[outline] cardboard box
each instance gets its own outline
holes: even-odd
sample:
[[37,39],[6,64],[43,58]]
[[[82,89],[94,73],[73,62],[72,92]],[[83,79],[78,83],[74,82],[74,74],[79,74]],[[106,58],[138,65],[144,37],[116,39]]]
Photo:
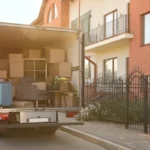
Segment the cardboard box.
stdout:
[[9,61],[6,59],[1,59],[0,62],[0,70],[7,70],[9,66]]
[[10,63],[15,62],[23,62],[23,55],[21,54],[9,54],[9,61]]
[[60,82],[59,90],[63,92],[68,92],[70,90],[69,85],[69,83],[67,82],[62,82],[61,84]]
[[1,69],[0,74],[0,78],[2,78],[6,79],[7,77],[7,71],[3,70],[3,72]]
[[11,78],[10,81],[11,82],[13,86],[17,86],[19,81],[19,78]]
[[55,94],[54,92],[54,107],[61,107],[61,94],[56,92]]
[[47,63],[54,63],[65,62],[65,50],[61,49],[47,49],[46,51]]
[[77,103],[77,99],[76,96],[72,95],[64,95],[63,97],[62,95],[61,102],[61,106],[64,107],[76,107]]
[[23,77],[24,75],[24,67],[23,62],[13,62],[11,63],[10,64],[10,77]]
[[54,76],[52,75],[57,76],[70,78],[72,75],[72,67],[71,63],[52,63],[54,64],[50,64],[50,69],[49,73],[50,71],[50,76]]
[[29,52],[29,58],[40,58],[41,56],[41,51],[39,50],[34,49],[30,49]]
[[72,83],[69,83],[70,91],[76,93],[78,93],[77,89],[75,87]]
[[28,49],[24,49],[22,50],[23,58],[29,58],[29,50]]

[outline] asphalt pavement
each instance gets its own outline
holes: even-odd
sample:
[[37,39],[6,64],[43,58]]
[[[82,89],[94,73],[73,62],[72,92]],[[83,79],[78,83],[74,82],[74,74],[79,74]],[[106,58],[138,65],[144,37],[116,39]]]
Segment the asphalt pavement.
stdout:
[[42,133],[34,132],[31,130],[27,130],[23,129],[15,130],[13,128],[13,131],[9,131],[9,133],[7,137],[4,137],[0,138],[0,149],[3,150],[51,150],[49,149],[56,150],[85,150],[83,149],[89,150],[93,149],[94,150],[107,150],[99,146],[86,141],[59,130],[54,134],[56,135],[50,135],[47,133]]

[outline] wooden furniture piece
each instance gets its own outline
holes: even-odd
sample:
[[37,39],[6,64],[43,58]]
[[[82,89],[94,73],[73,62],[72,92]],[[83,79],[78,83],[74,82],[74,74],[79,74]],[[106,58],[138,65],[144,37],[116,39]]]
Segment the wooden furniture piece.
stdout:
[[63,104],[63,107],[67,107],[67,103],[68,105],[67,101],[67,97],[70,96],[76,96],[77,94],[77,92],[70,92],[56,91],[50,90],[49,93],[53,95],[48,96],[51,98],[49,98],[50,106],[58,107],[62,107]]

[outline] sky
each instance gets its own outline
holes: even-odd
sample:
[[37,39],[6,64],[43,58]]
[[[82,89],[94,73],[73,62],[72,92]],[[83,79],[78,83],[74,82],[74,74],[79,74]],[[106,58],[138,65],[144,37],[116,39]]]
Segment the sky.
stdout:
[[0,0],[0,22],[18,23],[21,24],[30,24],[37,18],[42,2],[42,0]]

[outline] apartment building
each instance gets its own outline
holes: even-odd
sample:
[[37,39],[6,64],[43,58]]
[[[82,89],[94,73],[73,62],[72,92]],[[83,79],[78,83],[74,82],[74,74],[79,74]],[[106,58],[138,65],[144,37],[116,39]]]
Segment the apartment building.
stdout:
[[[81,28],[83,33],[85,33],[85,66],[86,68],[85,73],[87,78],[94,80],[98,77],[103,76],[109,78],[107,79],[112,79],[116,77],[124,76],[128,73],[129,59],[129,54],[130,42],[133,38],[133,34],[130,31],[129,25],[130,21],[130,14],[129,16],[130,9],[130,5],[129,0],[91,0],[93,1],[85,0],[81,0]],[[32,24],[41,24],[45,26],[58,27],[77,29],[78,27],[78,0],[44,0],[38,17]]]
[[[85,0],[81,0],[81,28],[85,35],[85,43],[86,45],[85,50],[85,54],[87,57],[86,64],[86,72],[87,72],[86,76],[93,79],[95,75],[94,74],[94,66],[88,62],[89,59],[96,63],[97,69],[96,73],[98,77],[102,75],[110,79],[121,76],[125,76],[128,72],[128,61],[129,55],[130,41],[133,37],[133,33],[130,33],[129,26],[129,17],[130,5],[129,1],[125,0],[95,0],[91,1]],[[70,27],[74,28],[78,27],[77,19],[78,15],[78,0],[70,3],[69,17]]]

